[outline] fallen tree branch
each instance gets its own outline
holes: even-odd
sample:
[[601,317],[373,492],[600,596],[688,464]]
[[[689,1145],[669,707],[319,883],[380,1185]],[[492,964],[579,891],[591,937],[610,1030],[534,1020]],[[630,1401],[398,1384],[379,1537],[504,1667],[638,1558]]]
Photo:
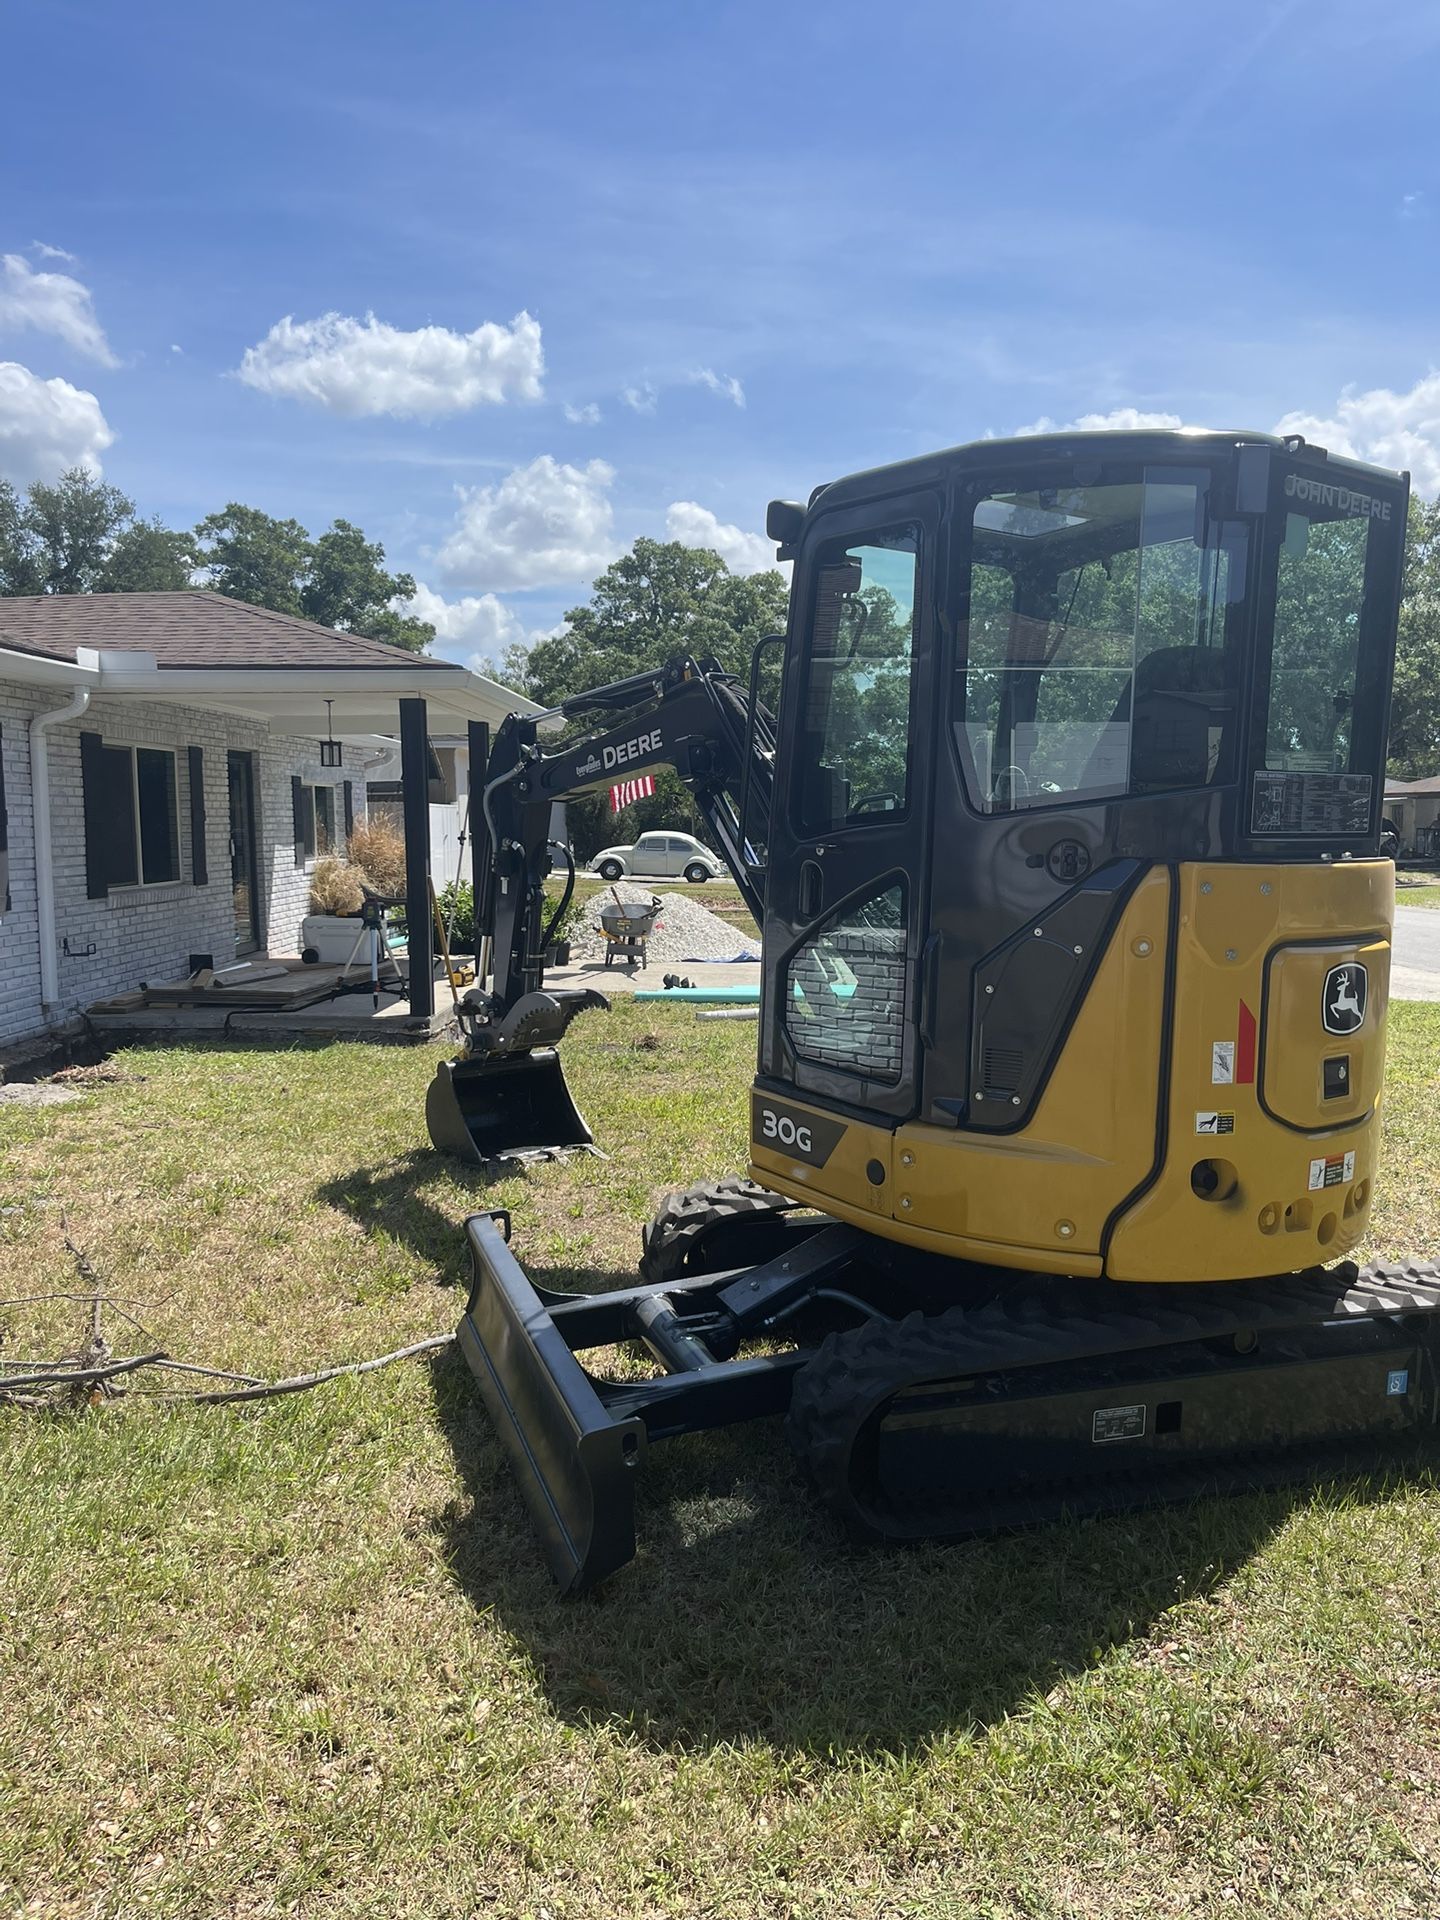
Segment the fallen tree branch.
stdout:
[[63,1364],[50,1371],[36,1372],[28,1375],[6,1376],[0,1380],[0,1397],[27,1389],[94,1385],[166,1360],[170,1357],[161,1350],[149,1354],[131,1357],[94,1366],[65,1368]]
[[81,1278],[89,1282],[93,1293],[103,1292],[103,1285],[98,1274],[88,1257],[73,1239],[70,1233],[67,1214],[62,1207],[60,1216],[64,1243],[71,1255]]
[[175,1402],[196,1405],[212,1405],[259,1400],[299,1392],[341,1377],[366,1374],[400,1360],[454,1345],[455,1335],[435,1335],[373,1359],[343,1364],[283,1380],[227,1391],[209,1391],[197,1394],[172,1396]]
[[[88,1291],[83,1293],[62,1291],[57,1291],[4,1298],[0,1298],[0,1307],[5,1307],[61,1301],[81,1301],[90,1305],[94,1295]],[[106,1305],[152,1308],[168,1304],[168,1300],[150,1301],[106,1294],[103,1299]]]
[[167,1358],[155,1361],[156,1366],[163,1369],[188,1373],[210,1378],[241,1383],[248,1386],[257,1386],[267,1384],[262,1377],[207,1367]]

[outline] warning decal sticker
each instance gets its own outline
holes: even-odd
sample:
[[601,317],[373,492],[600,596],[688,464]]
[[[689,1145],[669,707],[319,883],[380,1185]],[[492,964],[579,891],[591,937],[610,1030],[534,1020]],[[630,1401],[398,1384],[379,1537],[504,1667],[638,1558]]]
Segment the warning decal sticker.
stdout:
[[1235,1083],[1247,1085],[1254,1083],[1256,1070],[1257,1038],[1257,1027],[1255,1015],[1243,1000],[1239,1002]]
[[1351,1152],[1310,1160],[1308,1186],[1311,1191],[1347,1184],[1354,1178],[1355,1152]]
[[1212,1084],[1219,1085],[1233,1084],[1235,1075],[1235,1041],[1217,1041],[1212,1044]]
[[1195,1118],[1195,1131],[1197,1135],[1233,1134],[1235,1130],[1235,1116],[1234,1112],[1197,1111]]

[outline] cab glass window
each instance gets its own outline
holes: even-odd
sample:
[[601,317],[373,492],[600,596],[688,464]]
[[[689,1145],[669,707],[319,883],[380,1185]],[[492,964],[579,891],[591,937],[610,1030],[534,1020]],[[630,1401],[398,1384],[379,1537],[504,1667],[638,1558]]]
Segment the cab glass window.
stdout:
[[1355,713],[1367,561],[1372,542],[1381,537],[1379,520],[1325,506],[1324,496],[1358,497],[1335,487],[1310,487],[1300,482],[1300,497],[1288,496],[1277,573],[1264,763],[1268,771],[1340,773],[1350,772],[1356,744]]
[[1237,616],[1244,585],[1244,534],[1238,526],[1213,522],[1208,514],[1209,474],[1203,470],[1151,468],[1124,480],[1081,486],[1022,486],[985,495],[974,504],[968,604],[954,692],[955,728],[971,799],[984,812],[1010,811],[1105,797],[1212,784],[1233,777],[1240,649]]
[[906,911],[903,885],[892,880],[883,890],[830,916],[792,956],[785,975],[785,1023],[796,1053],[804,1059],[868,1079],[898,1081],[902,1068],[906,997]]
[[907,808],[910,789],[910,727],[917,601],[918,529],[910,527],[822,546],[815,566],[809,643],[803,670],[797,812],[803,833],[820,835],[883,820]]

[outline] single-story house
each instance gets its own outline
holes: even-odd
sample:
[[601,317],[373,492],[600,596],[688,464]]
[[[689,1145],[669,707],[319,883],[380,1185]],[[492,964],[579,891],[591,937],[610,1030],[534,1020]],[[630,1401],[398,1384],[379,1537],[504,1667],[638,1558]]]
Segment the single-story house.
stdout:
[[204,591],[0,598],[0,1049],[73,1027],[86,1005],[151,982],[184,978],[198,954],[221,966],[248,953],[296,954],[315,860],[326,845],[341,853],[371,773],[403,781],[412,929],[412,1010],[430,1013],[432,985],[426,900],[431,716],[437,733],[466,736],[482,752],[485,733],[511,711],[536,711],[531,702],[466,669]]
[[1427,858],[1440,857],[1440,776],[1409,782],[1387,779],[1384,796],[1384,814],[1394,823],[1400,845],[1400,855]]

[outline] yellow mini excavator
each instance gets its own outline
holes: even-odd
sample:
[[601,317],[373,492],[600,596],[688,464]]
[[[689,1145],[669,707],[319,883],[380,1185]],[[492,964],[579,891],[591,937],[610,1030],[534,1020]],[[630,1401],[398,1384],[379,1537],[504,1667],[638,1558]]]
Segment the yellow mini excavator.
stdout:
[[[585,1147],[590,1136],[565,1087],[555,1043],[599,994],[543,985],[551,803],[664,762],[689,786],[763,931],[763,982],[749,1175],[672,1196],[646,1231],[637,1286],[591,1297],[533,1285],[511,1252],[503,1213],[468,1221],[475,1285],[459,1334],[562,1587],[583,1590],[633,1555],[633,1475],[652,1441],[777,1413],[824,1499],[863,1538],[943,1538],[1310,1473],[1434,1422],[1440,1270],[1355,1267],[1372,1206],[1379,1130],[1394,874],[1377,850],[1409,479],[1264,434],[1135,432],[987,442],[848,477],[769,508],[767,531],[794,566],[788,630],[757,648],[748,683],[690,658],[565,702],[566,743],[545,752],[533,714],[504,723],[474,802],[487,876],[476,920],[493,939],[494,979],[465,996],[465,1054],[441,1067],[428,1100],[432,1140],[475,1161]],[[610,1380],[582,1366],[585,1351],[633,1339],[654,1356],[653,1378]],[[779,704],[760,699],[767,646],[784,650]]]

